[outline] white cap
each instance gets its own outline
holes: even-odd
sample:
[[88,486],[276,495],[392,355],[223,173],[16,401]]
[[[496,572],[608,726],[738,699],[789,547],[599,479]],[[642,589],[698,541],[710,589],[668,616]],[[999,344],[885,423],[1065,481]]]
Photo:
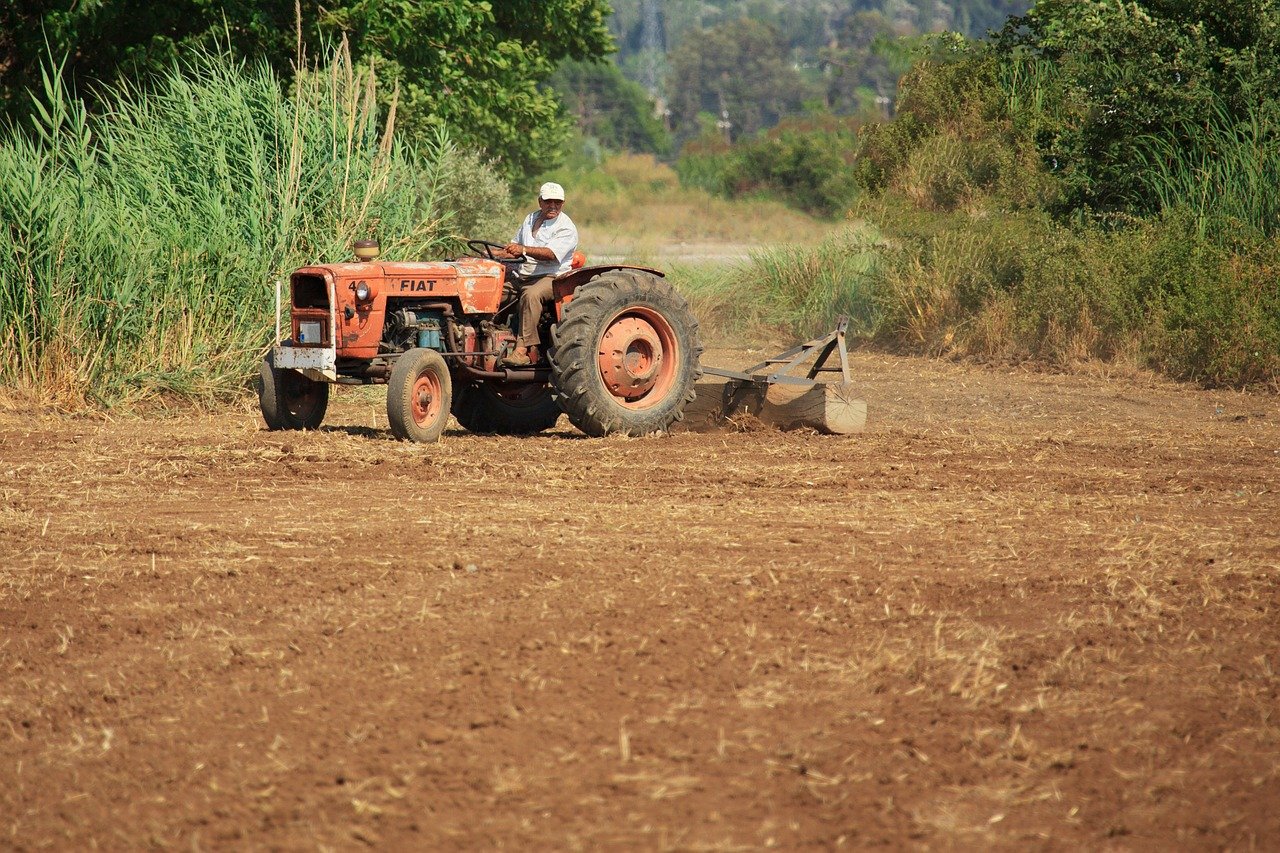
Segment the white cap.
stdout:
[[541,187],[539,193],[539,198],[543,200],[558,200],[563,201],[565,198],[565,193],[563,188],[560,184],[553,182],[546,182]]

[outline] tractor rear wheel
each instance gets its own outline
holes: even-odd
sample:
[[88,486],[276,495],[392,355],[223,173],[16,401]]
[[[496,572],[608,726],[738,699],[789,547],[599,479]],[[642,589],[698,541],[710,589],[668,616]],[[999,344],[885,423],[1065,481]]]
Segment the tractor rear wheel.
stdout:
[[562,311],[562,319],[552,331],[554,345],[550,357],[557,400],[574,425],[591,436],[619,433],[636,436],[660,432],[682,417],[684,406],[694,398],[694,384],[701,374],[699,330],[684,298],[668,283],[654,274],[636,270],[610,270],[577,289]]
[[325,416],[330,390],[329,383],[311,380],[294,370],[275,368],[273,351],[268,353],[260,368],[258,387],[261,414],[269,430],[313,430],[319,428]]
[[550,428],[558,421],[561,411],[549,386],[537,383],[485,383],[462,387],[454,398],[453,414],[461,426],[473,433],[511,435],[532,435]]
[[398,357],[388,382],[387,411],[391,431],[397,438],[422,443],[436,442],[447,425],[452,395],[451,377],[445,359],[436,350],[414,347]]

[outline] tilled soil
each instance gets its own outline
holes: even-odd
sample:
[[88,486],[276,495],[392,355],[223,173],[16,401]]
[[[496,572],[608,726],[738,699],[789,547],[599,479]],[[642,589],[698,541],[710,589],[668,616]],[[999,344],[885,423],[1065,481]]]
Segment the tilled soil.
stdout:
[[[1051,375],[855,353],[869,409],[868,432],[844,438],[752,427],[641,439],[587,439],[567,424],[534,439],[449,434],[433,447],[392,441],[377,394],[339,393],[322,431],[267,433],[254,410],[142,419],[75,419],[18,411],[0,417],[0,848],[440,848],[740,850],[767,847],[1272,848],[1280,847],[1280,407],[1274,397],[1208,392],[1142,378]],[[707,361],[749,363],[752,353],[716,353]]]

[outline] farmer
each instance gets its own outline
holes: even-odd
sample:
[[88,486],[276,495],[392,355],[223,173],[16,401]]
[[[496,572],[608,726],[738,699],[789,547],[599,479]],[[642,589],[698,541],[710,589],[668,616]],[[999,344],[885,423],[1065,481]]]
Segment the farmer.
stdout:
[[539,363],[539,321],[543,311],[553,298],[552,281],[555,276],[569,270],[578,239],[577,227],[563,210],[565,195],[563,187],[559,183],[548,182],[541,185],[538,201],[539,209],[526,217],[511,243],[505,246],[503,251],[507,257],[524,256],[528,259],[508,276],[520,289],[519,309],[520,313],[519,332],[515,349],[503,360],[503,364],[514,367],[525,367]]

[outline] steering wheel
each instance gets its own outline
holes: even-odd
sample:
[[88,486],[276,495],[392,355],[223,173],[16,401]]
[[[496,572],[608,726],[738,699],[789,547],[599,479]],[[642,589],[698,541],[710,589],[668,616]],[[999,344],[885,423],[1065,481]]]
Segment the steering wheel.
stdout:
[[505,245],[483,240],[471,239],[466,241],[466,245],[478,255],[482,255],[491,260],[503,262],[522,263],[528,260],[527,255],[523,254],[510,258],[501,258],[494,256],[493,249],[505,250]]

